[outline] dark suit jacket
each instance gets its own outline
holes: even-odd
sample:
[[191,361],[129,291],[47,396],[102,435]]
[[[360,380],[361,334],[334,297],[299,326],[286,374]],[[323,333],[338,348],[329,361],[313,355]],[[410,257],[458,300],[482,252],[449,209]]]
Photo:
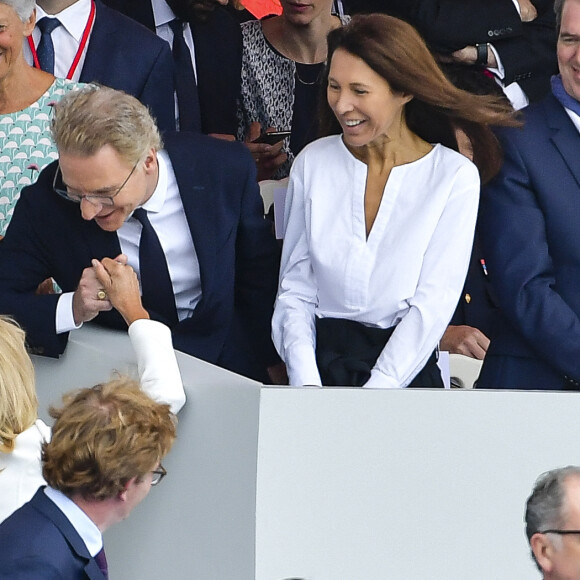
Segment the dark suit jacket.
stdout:
[[[220,133],[236,135],[238,126],[237,113],[237,100],[240,93],[241,75],[242,38],[239,23],[222,6],[216,6],[215,10],[209,14],[207,21],[202,22],[190,20],[195,47],[195,58],[202,125],[202,133]],[[137,21],[155,32],[155,24],[151,2],[147,0],[104,0],[108,5]]]
[[103,580],[104,577],[95,560],[90,555],[83,541],[71,523],[55,504],[47,497],[42,486],[29,502],[25,504],[0,524],[0,578],[15,580]]
[[450,322],[451,325],[465,325],[477,328],[489,338],[496,309],[491,296],[488,280],[481,263],[483,255],[476,227],[476,234],[465,285],[457,307]]
[[96,15],[88,46],[85,60],[79,80],[83,82],[96,82],[132,94],[149,107],[160,129],[169,131],[175,129],[173,63],[171,53],[166,43],[135,22],[104,5],[100,0],[96,0]]
[[549,91],[549,77],[557,73],[555,19],[552,0],[532,0],[538,11],[538,17],[530,23],[522,23],[512,0],[350,0],[347,4],[353,14],[360,12],[382,12],[404,19],[414,25],[424,37],[434,52],[448,54],[469,45],[491,42],[498,53],[505,70],[504,84],[518,82],[530,101],[536,101],[544,97]]
[[564,375],[580,381],[580,195],[579,134],[562,106],[551,95],[543,101],[524,110],[525,128],[503,130],[500,134],[505,153],[505,162],[500,174],[483,190],[480,214],[480,230],[491,283],[501,312],[484,365],[479,386],[519,388],[563,388]]
[[[270,325],[277,284],[277,246],[263,215],[263,207],[256,181],[255,165],[248,150],[242,145],[191,133],[172,133],[165,136],[166,148],[172,162],[200,266],[202,297],[191,317],[172,328],[175,348],[207,361],[255,378],[264,379],[262,368],[279,360],[270,339]],[[101,230],[95,222],[82,220],[78,205],[60,197],[51,190],[56,163],[42,171],[37,182],[23,191],[6,236],[0,245],[0,302],[3,313],[13,314],[24,327],[31,346],[42,348],[45,355],[56,356],[64,350],[67,336],[55,334],[55,313],[58,296],[36,296],[34,291],[38,283],[52,275],[65,292],[75,290],[84,268],[89,267],[93,258],[114,257],[121,252],[117,234]],[[97,317],[97,322],[110,327],[126,328],[117,312],[104,312]],[[261,365],[258,373],[257,358]]]

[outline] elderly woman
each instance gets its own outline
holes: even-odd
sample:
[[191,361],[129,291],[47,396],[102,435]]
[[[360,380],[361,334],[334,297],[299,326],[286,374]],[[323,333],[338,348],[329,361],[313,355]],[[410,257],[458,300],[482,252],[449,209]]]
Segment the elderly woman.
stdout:
[[242,83],[238,138],[251,142],[267,129],[290,130],[292,135],[276,145],[258,144],[248,144],[258,165],[258,176],[263,179],[271,177],[281,179],[287,176],[294,157],[304,146],[315,138],[317,131],[316,108],[327,52],[326,35],[348,21],[348,16],[342,21],[331,13],[333,0],[311,0],[304,4],[281,0],[283,14],[242,24],[243,47],[242,60]]
[[[327,102],[321,119],[331,135],[307,146],[293,164],[286,203],[286,233],[283,250],[279,290],[273,321],[273,340],[287,366],[291,385],[346,385],[382,388],[443,386],[436,362],[436,348],[456,306],[467,271],[477,211],[480,177],[487,179],[500,168],[500,150],[487,124],[515,124],[510,108],[493,97],[478,97],[455,88],[444,76],[419,35],[410,25],[386,15],[355,16],[350,24],[329,33],[328,64],[323,77],[327,85]],[[474,163],[442,143],[456,147],[454,128],[462,129],[474,145]]]
[[49,132],[49,123],[51,115],[51,105],[66,92],[80,86],[76,83],[62,79],[57,79],[52,75],[28,65],[23,56],[22,49],[24,40],[31,34],[35,24],[35,0],[0,0],[0,238],[5,234],[21,189],[35,181],[41,169],[58,157]]
[[[33,496],[38,487],[44,483],[41,472],[40,459],[41,442],[50,438],[50,429],[42,420],[37,418],[38,405],[34,383],[34,372],[31,360],[26,351],[24,333],[12,320],[0,316],[0,522]],[[129,335],[136,354],[141,387],[155,400],[169,404],[172,412],[177,413],[185,403],[185,395],[173,349],[169,329],[161,323],[149,320],[149,316],[142,306],[136,274],[121,255],[116,260],[104,259],[102,263],[94,260],[93,267],[98,278],[115,308],[122,314],[129,326]]]

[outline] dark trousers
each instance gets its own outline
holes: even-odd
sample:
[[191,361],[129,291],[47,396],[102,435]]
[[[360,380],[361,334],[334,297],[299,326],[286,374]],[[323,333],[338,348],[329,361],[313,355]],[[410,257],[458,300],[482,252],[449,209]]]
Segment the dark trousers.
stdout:
[[[367,382],[378,357],[394,331],[396,327],[385,329],[369,327],[352,320],[329,318],[316,318],[316,359],[323,386],[362,386]],[[439,368],[437,364],[437,356],[435,351],[428,360],[425,366],[417,375],[408,386],[413,387],[444,388]]]

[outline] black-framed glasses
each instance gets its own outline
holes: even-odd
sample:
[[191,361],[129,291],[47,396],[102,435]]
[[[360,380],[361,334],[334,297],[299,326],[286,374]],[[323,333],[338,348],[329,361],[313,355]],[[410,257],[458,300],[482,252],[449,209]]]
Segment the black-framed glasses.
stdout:
[[561,535],[569,535],[580,534],[580,530],[565,530],[553,529],[550,529],[539,532],[539,533],[546,534],[551,533]]
[[160,464],[157,469],[156,469],[152,471],[153,475],[151,482],[151,486],[154,486],[160,483],[163,478],[167,475],[167,472],[165,468]]
[[[95,206],[114,206],[114,197],[117,196],[130,179],[138,164],[138,161],[133,167],[125,180],[113,195],[103,195],[95,193],[83,194],[70,191],[66,185],[62,180],[62,175],[59,164],[53,180],[53,189],[57,194],[66,199],[75,203],[81,203],[84,199]],[[61,183],[63,187],[60,187]]]

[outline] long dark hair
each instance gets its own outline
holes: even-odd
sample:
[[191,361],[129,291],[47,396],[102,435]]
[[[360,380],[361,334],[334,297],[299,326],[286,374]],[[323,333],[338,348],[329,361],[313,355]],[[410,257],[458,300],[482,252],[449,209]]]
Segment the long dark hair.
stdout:
[[[475,163],[479,170],[482,182],[487,182],[499,171],[502,161],[500,146],[490,126],[516,126],[520,124],[510,106],[502,99],[491,95],[481,96],[458,89],[447,79],[419,34],[410,24],[393,17],[381,14],[354,16],[349,24],[331,31],[328,37],[328,55],[322,85],[326,88],[332,55],[339,48],[361,59],[372,69],[387,81],[394,92],[409,94],[414,97],[405,107],[405,117],[408,127],[421,138],[430,143],[441,143],[456,150],[455,128],[462,129],[472,142]],[[320,136],[340,133],[340,125],[324,97],[321,101],[320,120]]]

